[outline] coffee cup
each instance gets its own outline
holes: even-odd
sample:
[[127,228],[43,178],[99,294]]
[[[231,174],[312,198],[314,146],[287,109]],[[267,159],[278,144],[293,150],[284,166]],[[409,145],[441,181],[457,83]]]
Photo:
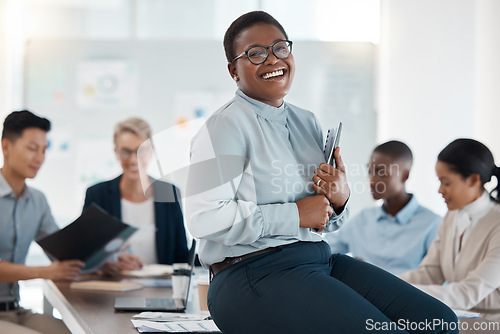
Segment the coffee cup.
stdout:
[[207,300],[208,291],[209,287],[209,280],[208,276],[202,276],[198,278],[197,282],[199,298],[200,310],[203,311],[208,311]]
[[184,269],[175,269],[172,274],[171,279],[172,277],[172,287],[173,293],[172,297],[175,299],[182,299],[186,298],[187,284],[189,284],[189,277],[191,273],[190,270]]

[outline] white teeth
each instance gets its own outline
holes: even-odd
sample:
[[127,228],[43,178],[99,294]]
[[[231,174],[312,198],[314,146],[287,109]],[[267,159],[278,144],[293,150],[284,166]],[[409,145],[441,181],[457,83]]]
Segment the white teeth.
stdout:
[[277,71],[272,72],[268,73],[264,73],[266,74],[262,75],[262,78],[267,79],[272,78],[270,77],[282,76],[283,74],[283,70],[279,70]]

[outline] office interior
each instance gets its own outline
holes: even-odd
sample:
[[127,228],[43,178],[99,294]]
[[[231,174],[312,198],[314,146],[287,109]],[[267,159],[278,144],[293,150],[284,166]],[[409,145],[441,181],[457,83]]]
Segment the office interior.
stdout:
[[[153,176],[163,175],[187,163],[190,138],[199,124],[233,95],[236,88],[227,71],[222,45],[223,32],[235,18],[248,11],[265,10],[281,21],[293,43],[297,69],[293,87],[286,101],[315,112],[325,133],[339,121],[344,123],[341,147],[352,191],[350,202],[353,215],[365,206],[373,205],[367,181],[366,166],[370,152],[377,144],[390,139],[403,140],[413,149],[414,163],[407,190],[417,195],[420,203],[440,214],[446,213],[446,207],[437,191],[438,183],[434,170],[437,154],[448,143],[457,138],[474,138],[486,144],[498,159],[500,152],[497,127],[500,122],[500,20],[500,0],[184,0],[0,0],[0,115],[2,120],[13,110],[28,109],[51,120],[53,127],[49,137],[51,144],[43,167],[36,178],[28,183],[45,193],[57,222],[62,228],[81,214],[86,187],[118,175],[120,169],[113,152],[112,133],[114,124],[130,116],[142,117],[151,124],[165,162],[162,170],[150,170]],[[35,282],[29,298],[21,297],[25,307],[41,307],[41,291]],[[88,95],[88,82],[96,83],[101,75],[110,73],[114,77],[104,79],[100,99]],[[47,263],[48,259],[34,246],[27,264]]]

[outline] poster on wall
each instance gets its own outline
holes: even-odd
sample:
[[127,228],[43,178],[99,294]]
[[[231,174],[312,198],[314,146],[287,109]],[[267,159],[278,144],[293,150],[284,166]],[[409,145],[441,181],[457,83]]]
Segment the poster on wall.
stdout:
[[133,108],[137,107],[138,99],[138,67],[136,62],[128,60],[88,60],[80,62],[77,66],[77,105],[83,109],[118,108]]
[[76,142],[76,153],[75,160],[76,164],[75,173],[76,180],[75,193],[75,198],[82,199],[82,204],[87,188],[97,183],[114,178],[121,174],[122,170],[118,162],[114,153],[114,146],[111,140],[89,139],[81,139]]
[[73,136],[74,130],[72,126],[68,125],[58,125],[51,130],[47,135],[48,139],[48,145],[47,156],[51,159],[71,159],[72,147]]

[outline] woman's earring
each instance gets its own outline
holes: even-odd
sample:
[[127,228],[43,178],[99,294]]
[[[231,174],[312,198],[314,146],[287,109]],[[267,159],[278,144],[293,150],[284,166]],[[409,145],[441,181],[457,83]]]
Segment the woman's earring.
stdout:
[[233,76],[234,81],[238,82],[238,80],[237,76]]

